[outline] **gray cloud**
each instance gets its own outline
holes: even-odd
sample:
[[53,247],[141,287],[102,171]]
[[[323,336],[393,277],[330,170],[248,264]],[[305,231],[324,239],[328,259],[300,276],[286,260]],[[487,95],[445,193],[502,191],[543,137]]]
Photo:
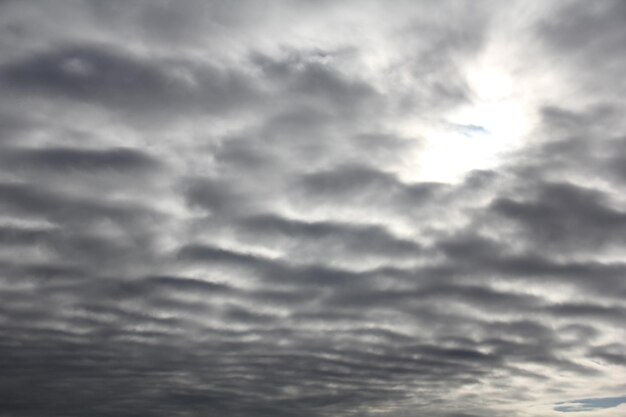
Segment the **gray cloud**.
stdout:
[[624,153],[622,27],[620,2],[595,5],[566,0],[548,6],[502,5],[497,2],[350,2],[92,1],[66,0],[53,7],[33,2],[0,2],[0,332],[0,414],[12,417],[51,415],[138,416],[331,416],[536,417],[603,408],[619,412],[626,362],[624,285]]
[[103,171],[140,172],[158,167],[158,162],[136,150],[123,148],[102,150],[94,150],[71,148],[46,148],[44,149],[25,149],[5,150],[3,164],[13,170],[58,172],[77,171]]
[[181,111],[223,112],[254,100],[257,94],[251,82],[242,74],[226,71],[210,65],[199,65],[193,62],[176,61],[142,58],[120,48],[101,45],[79,45],[64,46],[32,55],[14,63],[9,63],[0,69],[0,80],[6,88],[35,96],[40,95],[55,99],[65,98],[81,102],[102,105],[113,110],[120,110],[138,115],[148,112],[156,113],[162,116],[176,114]]
[[495,212],[523,225],[522,229],[532,234],[538,241],[556,245],[591,245],[595,247],[611,243],[611,236],[607,239],[606,230],[612,230],[618,232],[614,239],[621,239],[618,231],[625,225],[626,214],[606,206],[603,201],[606,197],[603,193],[596,190],[565,183],[539,184],[536,188],[538,195],[536,201],[526,202],[521,202],[510,199],[502,199],[495,201],[492,207]]

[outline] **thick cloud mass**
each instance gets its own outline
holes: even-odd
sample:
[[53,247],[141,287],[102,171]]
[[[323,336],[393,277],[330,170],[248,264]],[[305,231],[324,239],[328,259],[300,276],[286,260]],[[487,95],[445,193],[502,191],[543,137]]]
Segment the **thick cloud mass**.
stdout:
[[563,414],[622,416],[626,407],[626,124],[625,120],[626,12],[623,0],[531,2],[469,1],[339,1],[70,0],[46,1],[0,1],[0,415],[8,417],[78,416],[371,417],[543,417]]

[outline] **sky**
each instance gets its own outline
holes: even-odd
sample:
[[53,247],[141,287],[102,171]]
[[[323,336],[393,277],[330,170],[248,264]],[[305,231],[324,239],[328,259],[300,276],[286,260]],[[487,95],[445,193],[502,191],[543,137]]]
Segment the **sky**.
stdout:
[[1,0],[0,9],[0,414],[4,417],[563,417],[624,416],[626,409],[626,67],[626,3],[622,0],[491,1],[487,0],[271,0]]

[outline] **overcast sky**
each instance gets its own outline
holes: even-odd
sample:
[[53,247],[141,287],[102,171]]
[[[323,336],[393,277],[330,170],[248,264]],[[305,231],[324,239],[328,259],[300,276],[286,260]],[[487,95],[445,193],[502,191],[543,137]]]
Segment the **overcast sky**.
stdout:
[[626,2],[622,0],[495,1],[69,0],[0,0],[0,415],[7,417],[487,417],[624,416],[626,410]]

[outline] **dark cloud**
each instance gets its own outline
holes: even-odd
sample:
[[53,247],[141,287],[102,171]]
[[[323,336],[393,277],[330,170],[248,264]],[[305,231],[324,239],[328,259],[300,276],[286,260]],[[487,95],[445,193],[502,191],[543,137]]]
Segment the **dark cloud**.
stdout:
[[331,201],[335,204],[341,204],[342,200],[349,204],[353,204],[358,201],[367,202],[374,204],[397,204],[402,207],[411,206],[415,211],[440,189],[442,185],[435,183],[428,183],[406,184],[397,179],[393,174],[382,171],[372,167],[357,165],[344,165],[332,169],[316,172],[302,177],[296,186],[310,199],[322,203],[326,200]]
[[381,227],[333,222],[307,222],[287,219],[270,215],[259,215],[252,217],[245,218],[242,222],[244,232],[251,240],[258,236],[267,239],[287,240],[297,245],[308,246],[322,246],[331,253],[338,253],[343,250],[353,251],[355,255],[363,258],[377,254],[384,257],[401,258],[418,257],[423,248],[413,240],[397,238]]
[[359,111],[359,107],[365,106],[369,103],[375,102],[377,93],[372,86],[362,81],[352,80],[341,74],[336,69],[320,60],[327,56],[321,51],[313,51],[308,54],[287,51],[286,57],[280,59],[259,55],[253,56],[253,61],[262,71],[271,82],[279,83],[280,88],[288,92],[288,100],[297,100],[305,103],[313,108],[318,108],[339,113],[344,117],[349,116]]
[[93,200],[89,198],[56,192],[39,188],[35,185],[6,182],[0,185],[0,203],[5,211],[27,219],[29,215],[35,217],[42,217],[53,222],[69,222],[79,224],[85,224],[109,218],[122,222],[130,222],[134,220],[147,219],[150,215],[150,210],[140,205]]
[[138,172],[155,169],[160,165],[156,160],[136,150],[124,148],[99,150],[68,148],[46,148],[44,149],[6,149],[3,155],[3,164],[7,167],[14,170],[59,172],[76,171],[87,172],[91,171],[100,172],[104,171],[121,172]]
[[50,51],[39,52],[0,68],[0,80],[6,88],[35,95],[43,95],[53,99],[63,98],[102,105],[114,110],[121,109],[137,113],[154,112],[164,115],[185,111],[220,112],[227,111],[235,106],[241,106],[255,99],[255,89],[243,74],[220,69],[210,65],[201,65],[191,62],[162,60],[134,55],[122,48],[103,45],[79,45],[60,46]]
[[[608,1],[593,7],[581,1],[564,2],[556,8],[556,12],[539,20],[537,33],[550,56],[554,57],[550,64],[559,68],[562,75],[572,83],[573,90],[583,91],[587,97],[601,98],[609,102],[618,101],[626,86],[621,75],[621,69],[625,63],[624,58],[624,46],[626,39],[626,31],[621,23],[626,13],[623,1]],[[593,69],[588,65],[593,62]]]
[[611,61],[620,60],[624,47],[623,41],[626,36],[626,31],[620,21],[626,16],[626,9],[622,1],[610,1],[594,7],[589,7],[581,1],[576,1],[565,5],[556,16],[545,20],[542,25],[542,32],[553,47],[582,63],[588,60],[602,63],[600,68],[608,69]]
[[540,242],[557,245],[575,245],[596,247],[611,244],[611,238],[607,239],[606,230],[612,230],[618,233],[614,236],[619,245],[621,241],[619,230],[626,225],[626,214],[607,206],[605,201],[606,195],[594,189],[590,189],[566,183],[546,183],[536,187],[537,196],[535,201],[517,201],[507,198],[498,200],[493,203],[492,208],[495,212],[521,224],[524,231],[528,232]]

